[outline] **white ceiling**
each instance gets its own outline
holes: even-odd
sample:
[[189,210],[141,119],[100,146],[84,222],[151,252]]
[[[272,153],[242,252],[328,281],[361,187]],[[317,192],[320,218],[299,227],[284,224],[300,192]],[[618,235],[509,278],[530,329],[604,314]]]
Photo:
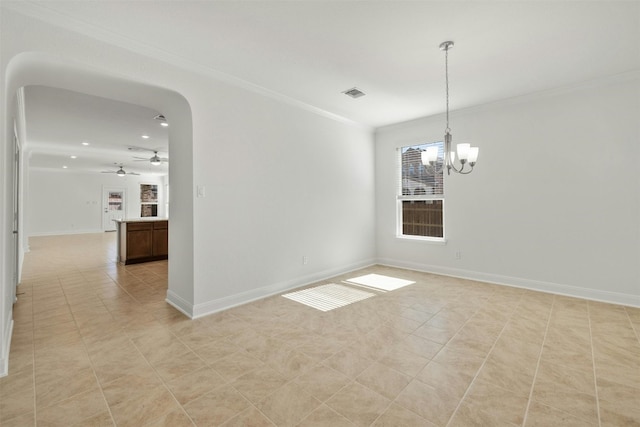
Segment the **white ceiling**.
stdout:
[[[196,66],[229,81],[289,99],[372,128],[444,112],[444,55],[437,47],[443,40],[454,40],[455,46],[449,53],[451,108],[455,110],[521,95],[574,85],[603,77],[640,70],[640,1],[281,1],[68,1],[15,3],[3,1],[6,6],[108,41],[113,40],[137,52],[158,56],[180,67]],[[356,86],[367,95],[353,100],[340,92]],[[101,110],[103,102],[96,102],[93,107]]]
[[[149,161],[135,159],[137,157],[149,159],[154,155],[153,150],[157,150],[160,157],[168,157],[168,131],[154,117],[161,113],[144,107],[66,90],[42,86],[29,86],[24,88],[25,115],[27,126],[27,147],[30,153],[29,166],[33,168],[62,170],[88,172],[117,171],[119,165],[123,165],[124,171],[157,175],[167,175],[168,165],[164,163],[155,167]],[[150,137],[145,140],[142,135]]]

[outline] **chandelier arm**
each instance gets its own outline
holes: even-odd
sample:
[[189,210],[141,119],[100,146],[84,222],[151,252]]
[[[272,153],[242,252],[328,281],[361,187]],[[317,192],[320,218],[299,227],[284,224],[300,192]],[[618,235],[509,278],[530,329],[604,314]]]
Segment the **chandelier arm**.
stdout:
[[[455,173],[462,174],[468,174],[472,172],[473,170],[473,165],[467,162],[463,164],[460,165],[462,166],[458,169],[452,161],[450,165],[449,164],[449,169],[453,169]],[[470,167],[469,171],[465,171],[465,166],[467,165],[471,166]]]

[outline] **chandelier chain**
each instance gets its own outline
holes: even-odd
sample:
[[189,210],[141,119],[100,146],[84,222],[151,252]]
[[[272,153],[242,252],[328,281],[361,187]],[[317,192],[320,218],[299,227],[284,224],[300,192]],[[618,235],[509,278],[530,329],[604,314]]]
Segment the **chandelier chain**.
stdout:
[[449,118],[449,88],[448,65],[448,52],[449,48],[447,47],[445,50],[445,70],[446,92],[446,127],[445,131],[450,133]]

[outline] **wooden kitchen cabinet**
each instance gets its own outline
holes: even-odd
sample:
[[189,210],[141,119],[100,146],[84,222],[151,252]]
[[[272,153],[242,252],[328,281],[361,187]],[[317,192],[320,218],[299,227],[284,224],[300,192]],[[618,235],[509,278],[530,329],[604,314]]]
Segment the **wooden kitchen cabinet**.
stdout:
[[153,229],[152,250],[152,256],[168,256],[168,221],[158,221],[153,223],[154,227]]
[[118,261],[125,264],[129,264],[168,259],[168,220],[116,220],[118,231]]

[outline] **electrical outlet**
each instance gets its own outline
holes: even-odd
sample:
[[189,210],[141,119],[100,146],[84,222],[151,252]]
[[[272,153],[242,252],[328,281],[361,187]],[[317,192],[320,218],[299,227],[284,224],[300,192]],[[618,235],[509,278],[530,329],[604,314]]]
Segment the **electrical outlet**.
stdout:
[[456,251],[455,254],[455,258],[456,260],[460,260],[462,256],[461,252],[460,251]]
[[302,260],[303,265],[307,265],[308,263],[308,256],[304,256],[303,255]]

